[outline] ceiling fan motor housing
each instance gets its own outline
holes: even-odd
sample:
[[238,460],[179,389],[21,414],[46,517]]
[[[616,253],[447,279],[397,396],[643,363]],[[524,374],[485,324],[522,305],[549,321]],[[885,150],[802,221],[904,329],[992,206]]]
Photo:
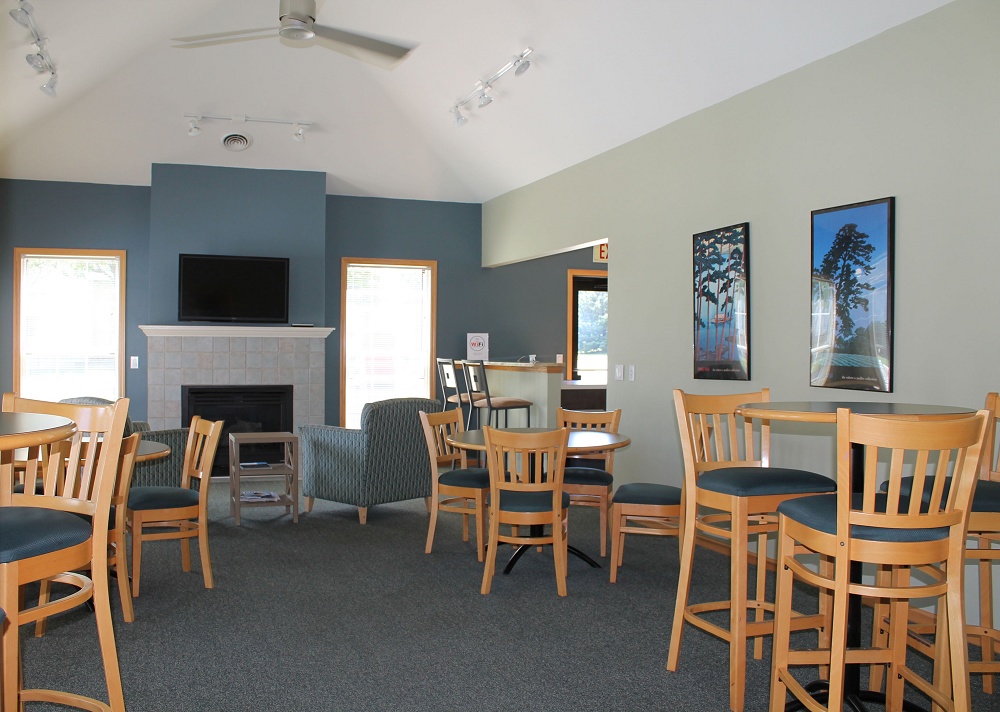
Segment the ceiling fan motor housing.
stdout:
[[280,0],[279,12],[280,20],[279,35],[285,39],[303,41],[314,37],[313,27],[315,20],[315,0]]

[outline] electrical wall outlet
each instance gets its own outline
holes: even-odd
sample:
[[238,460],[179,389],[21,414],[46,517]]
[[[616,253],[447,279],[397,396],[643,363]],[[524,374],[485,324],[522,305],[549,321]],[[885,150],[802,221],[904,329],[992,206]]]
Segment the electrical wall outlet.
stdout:
[[130,356],[130,369],[139,369],[139,356]]
[[614,376],[615,380],[620,381],[624,380],[624,366],[621,364],[615,364]]

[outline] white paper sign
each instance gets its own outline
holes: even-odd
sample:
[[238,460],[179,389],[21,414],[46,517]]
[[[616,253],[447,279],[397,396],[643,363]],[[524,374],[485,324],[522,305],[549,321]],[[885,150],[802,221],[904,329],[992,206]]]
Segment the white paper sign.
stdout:
[[486,361],[489,359],[488,355],[489,351],[488,344],[488,333],[467,333],[467,360],[479,360]]

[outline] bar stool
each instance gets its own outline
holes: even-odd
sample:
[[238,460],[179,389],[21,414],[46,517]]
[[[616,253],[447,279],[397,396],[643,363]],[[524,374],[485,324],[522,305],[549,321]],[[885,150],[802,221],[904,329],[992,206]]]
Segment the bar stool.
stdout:
[[527,414],[527,427],[531,426],[531,409],[533,402],[520,398],[504,396],[491,396],[486,376],[484,361],[462,361],[468,394],[472,397],[471,406],[466,427],[472,429],[473,413],[476,413],[478,423],[478,411],[483,408],[487,409],[486,425],[493,425],[492,419],[493,413],[497,414],[495,427],[499,427],[499,413],[504,412],[504,428],[508,423],[507,416],[510,410],[524,409]]
[[[677,670],[684,624],[689,623],[729,643],[730,710],[743,711],[748,639],[754,638],[754,657],[760,659],[763,654],[763,637],[773,632],[773,621],[765,618],[765,611],[773,611],[775,605],[765,599],[767,538],[778,527],[774,513],[782,502],[807,495],[836,491],[836,483],[830,478],[805,470],[771,467],[769,463],[769,421],[762,421],[755,433],[753,420],[735,415],[740,404],[769,402],[769,390],[733,395],[691,395],[677,389],[674,394],[684,460],[684,527],[682,536],[681,563],[667,666],[667,670]],[[731,572],[729,600],[690,604],[688,599],[693,567],[696,531],[730,542]],[[757,573],[754,599],[748,597],[749,541],[754,536],[757,546]],[[794,622],[795,629],[816,628],[823,622],[821,616],[800,616]],[[709,615],[723,611],[729,614],[729,628],[716,624]],[[754,611],[754,620],[748,620],[748,610]]]

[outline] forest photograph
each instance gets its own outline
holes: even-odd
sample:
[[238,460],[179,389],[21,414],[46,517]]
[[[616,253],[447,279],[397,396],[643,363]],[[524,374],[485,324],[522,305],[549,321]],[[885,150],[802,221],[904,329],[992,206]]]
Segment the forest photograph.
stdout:
[[816,386],[892,392],[892,279],[894,216],[894,198],[886,198],[812,212],[812,246],[810,383]]
[[749,380],[748,275],[749,271],[748,242],[749,222],[693,235],[694,286],[694,342],[695,346],[694,375],[695,379]]

